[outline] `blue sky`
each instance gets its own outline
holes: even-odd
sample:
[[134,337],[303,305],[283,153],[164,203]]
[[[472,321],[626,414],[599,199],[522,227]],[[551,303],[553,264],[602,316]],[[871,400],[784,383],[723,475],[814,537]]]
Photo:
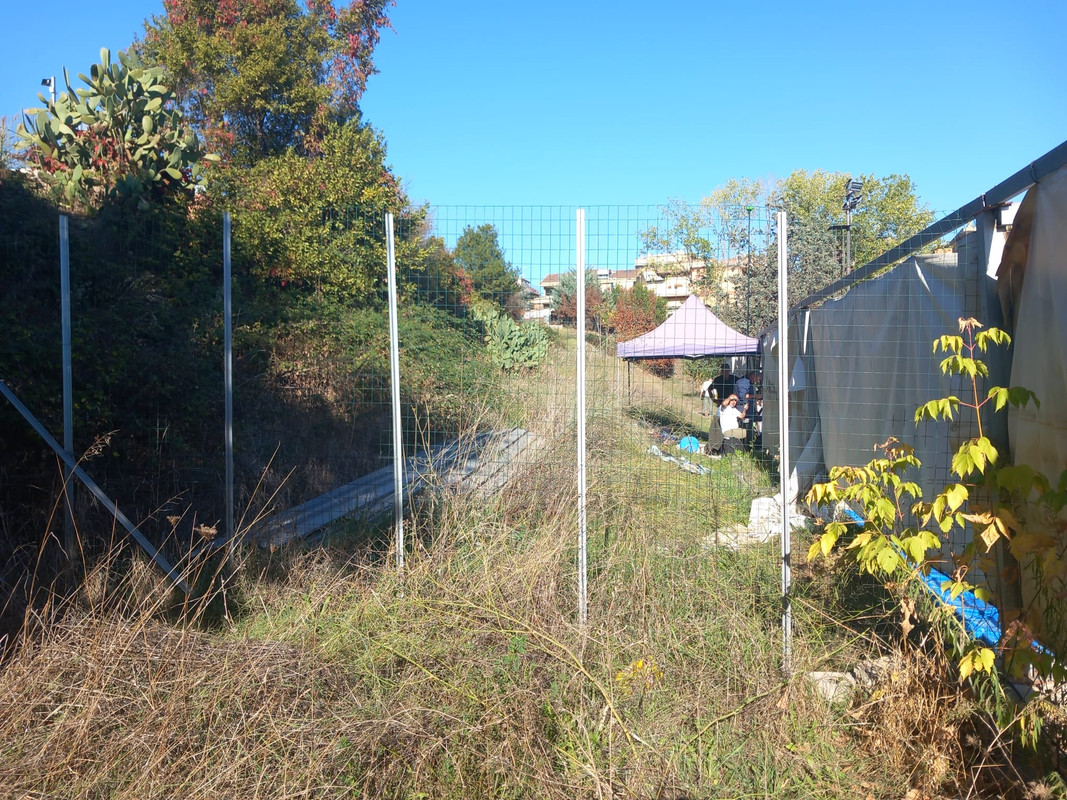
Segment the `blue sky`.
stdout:
[[[1067,2],[870,2],[749,3],[685,0],[663,5],[625,0],[610,3],[399,0],[376,55],[381,74],[372,78],[363,103],[366,119],[385,134],[390,161],[414,200],[444,205],[657,204],[673,197],[696,201],[732,177],[782,177],[796,168],[911,175],[929,208],[946,212],[960,206],[1067,139]],[[21,2],[6,10],[8,78],[0,86],[0,113],[10,116],[35,103],[42,77],[87,71],[102,47],[125,48],[161,3],[113,0],[104,7],[62,0],[39,6]]]

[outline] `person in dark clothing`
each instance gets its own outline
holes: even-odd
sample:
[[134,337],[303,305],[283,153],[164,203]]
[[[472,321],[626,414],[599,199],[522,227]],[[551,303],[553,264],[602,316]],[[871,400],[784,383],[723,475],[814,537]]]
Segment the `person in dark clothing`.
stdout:
[[729,362],[723,362],[721,374],[713,380],[711,385],[712,397],[716,405],[721,404],[728,396],[734,392],[735,377],[731,374]]
[[759,377],[756,371],[750,370],[745,375],[738,379],[735,385],[735,393],[739,398],[739,407],[743,409],[748,423],[748,443],[752,443],[757,434],[757,418],[761,428],[762,415],[757,413],[757,395],[762,399],[761,389],[759,385]]

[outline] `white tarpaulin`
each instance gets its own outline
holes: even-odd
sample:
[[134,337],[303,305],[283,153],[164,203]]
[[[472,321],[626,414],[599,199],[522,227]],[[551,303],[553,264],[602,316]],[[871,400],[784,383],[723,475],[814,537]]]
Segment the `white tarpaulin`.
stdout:
[[1061,472],[1067,468],[1067,169],[1061,169],[1043,180],[1030,191],[1036,195],[1023,204],[1024,209],[1033,204],[1033,219],[1030,225],[1028,248],[1024,242],[1025,268],[1021,280],[1021,292],[1017,300],[1011,385],[1028,388],[1040,398],[1041,406],[1009,411],[1008,422],[1012,454],[1015,463],[1028,465],[1044,473],[1055,486]]

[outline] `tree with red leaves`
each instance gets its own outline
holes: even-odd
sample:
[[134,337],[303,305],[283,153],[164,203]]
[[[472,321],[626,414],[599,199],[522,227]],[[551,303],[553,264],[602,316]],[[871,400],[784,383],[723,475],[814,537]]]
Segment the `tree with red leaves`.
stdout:
[[314,152],[324,126],[358,116],[358,103],[369,77],[376,72],[372,57],[382,29],[390,26],[386,11],[394,0],[350,0],[345,5],[329,0],[307,0],[306,6],[296,0],[164,0],[164,14],[146,23],[144,36],[136,45],[146,63],[163,64],[188,120],[197,128],[211,149],[241,167],[294,148],[303,152]]
[[[643,284],[637,283],[632,288],[619,290],[615,297],[615,310],[612,316],[612,324],[616,333],[617,341],[622,342],[628,341],[654,329],[666,319],[666,299],[656,295]],[[644,359],[640,363],[654,374],[665,378],[673,375],[674,363],[673,359]]]
[[[572,270],[561,275],[558,293],[553,296],[552,317],[557,321],[567,324],[575,324],[577,320],[577,278],[576,271]],[[602,331],[606,308],[595,270],[587,270],[585,280],[585,308],[587,325],[594,326],[598,332]]]

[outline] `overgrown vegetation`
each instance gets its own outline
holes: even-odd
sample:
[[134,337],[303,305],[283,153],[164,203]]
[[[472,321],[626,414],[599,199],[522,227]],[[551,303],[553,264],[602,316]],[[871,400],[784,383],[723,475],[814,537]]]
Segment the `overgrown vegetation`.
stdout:
[[[162,797],[203,795],[326,797],[697,797],[701,796],[848,797],[960,796],[999,787],[1020,796],[1054,784],[1015,777],[1015,789],[980,751],[983,732],[942,664],[920,653],[897,657],[875,691],[851,710],[819,701],[802,675],[893,649],[858,598],[883,602],[869,587],[844,589],[817,572],[802,577],[795,602],[794,676],[782,675],[776,543],[733,550],[717,546],[713,527],[742,516],[752,495],[770,485],[754,471],[747,492],[737,475],[749,469],[745,453],[716,462],[719,478],[666,468],[643,451],[659,432],[627,417],[593,415],[590,499],[590,625],[574,624],[575,511],[570,491],[572,447],[567,392],[545,393],[545,385],[566,386],[573,347],[562,341],[538,382],[517,374],[505,379],[504,392],[525,401],[513,412],[545,441],[545,449],[496,496],[437,493],[420,506],[408,529],[414,543],[400,576],[384,541],[361,544],[340,528],[326,548],[246,552],[228,599],[229,619],[217,618],[218,603],[190,607],[178,620],[164,609],[170,597],[145,568],[93,572],[76,598],[39,614],[11,646],[0,680],[1,791],[10,795]],[[730,498],[708,482],[732,478],[742,492]]]
[[[887,582],[902,610],[905,641],[917,623],[916,594],[936,609],[939,603],[926,596],[917,580],[937,567],[947,572],[939,588],[953,600],[968,592],[983,601],[998,601],[1002,630],[995,650],[963,631],[963,621],[941,611],[931,616],[948,629],[939,642],[954,661],[960,683],[971,685],[998,741],[1014,737],[1030,748],[1036,747],[1050,688],[1064,681],[1064,666],[1052,656],[1063,649],[1062,536],[1062,511],[1067,503],[1067,469],[1054,481],[1024,464],[1011,464],[983,431],[983,411],[988,404],[1000,413],[1009,405],[1020,408],[1039,400],[1025,387],[978,387],[990,372],[978,355],[993,347],[1009,345],[1010,336],[996,327],[984,331],[975,319],[960,319],[959,335],[944,335],[934,342],[933,349],[947,354],[940,366],[943,374],[962,377],[972,393],[966,398],[951,396],[930,400],[916,411],[914,420],[954,420],[963,408],[976,417],[978,436],[962,442],[952,459],[952,473],[958,478],[932,497],[924,497],[920,486],[908,478],[919,465],[912,447],[894,439],[879,445],[880,455],[863,467],[833,466],[827,482],[814,486],[807,499],[819,508],[847,502],[860,507],[864,522],[862,530],[847,537],[847,550],[862,570]],[[848,531],[844,523],[832,520],[811,546],[807,558],[827,557]],[[998,669],[1008,678],[1032,683],[1034,690],[1024,703],[1012,695]],[[961,552],[952,552],[947,537],[955,528],[970,532],[970,540]],[[1022,577],[1017,564],[1021,564],[1031,580],[1025,604],[1012,603],[1009,598],[1022,596],[1018,584]],[[1013,564],[999,569],[995,552],[1005,547]]]
[[[79,91],[70,88],[23,127],[25,173],[0,173],[0,204],[16,224],[2,242],[3,320],[9,335],[0,359],[0,374],[51,431],[61,431],[57,210],[69,212],[75,452],[92,456],[90,471],[152,540],[182,555],[222,521],[222,233],[224,213],[233,219],[235,476],[238,501],[251,516],[300,502],[377,469],[391,456],[386,409],[388,367],[384,286],[386,211],[395,213],[401,292],[406,450],[434,444],[473,423],[467,395],[495,396],[481,326],[468,317],[473,288],[450,249],[429,233],[424,210],[411,206],[387,163],[383,136],[361,121],[358,105],[388,3],[173,2],[148,25],[136,53],[103,54]],[[57,491],[54,458],[5,403],[0,474],[20,476],[0,486],[4,561],[12,574],[0,576],[2,594],[22,597],[29,564],[67,564],[48,536]],[[84,493],[75,495],[75,512],[86,531],[110,528]]]
[[[282,796],[687,798],[700,796],[869,797],[1053,794],[1063,784],[1010,762],[1012,753],[936,647],[900,651],[886,593],[853,574],[847,591],[813,566],[798,585],[791,676],[782,673],[778,545],[723,546],[720,531],[744,523],[752,497],[772,493],[771,465],[742,452],[717,461],[693,454],[698,475],[663,463],[649,449],[703,431],[689,386],[645,374],[630,403],[611,390],[616,362],[593,348],[589,358],[601,373],[589,423],[589,626],[575,625],[574,340],[517,322],[516,277],[492,226],[468,227],[452,249],[432,234],[426,209],[412,206],[387,163],[384,137],[362,121],[358,108],[388,1],[167,0],[136,49],[92,71],[89,93],[56,101],[26,128],[31,175],[0,170],[0,217],[18,221],[3,238],[0,374],[53,431],[60,428],[56,211],[70,212],[76,452],[145,530],[188,566],[195,592],[179,600],[81,492],[75,499],[80,565],[57,547],[63,485],[53,457],[5,403],[0,410],[0,795],[66,797]],[[412,511],[405,572],[393,569],[389,538],[371,522],[341,524],[327,532],[327,547],[238,550],[235,564],[195,547],[219,534],[222,496],[222,215],[233,218],[236,477],[242,527],[275,508],[292,506],[390,463],[384,217],[397,216],[404,453],[489,429],[523,428],[536,453],[496,491],[456,492],[443,480]],[[650,330],[666,316],[663,299],[640,286],[589,302],[591,320],[623,340]],[[894,666],[851,707],[823,703],[803,674],[880,655]],[[687,253],[707,255],[699,229],[677,227]],[[1035,550],[1051,577],[1060,567]],[[871,224],[875,237],[904,234]]]

